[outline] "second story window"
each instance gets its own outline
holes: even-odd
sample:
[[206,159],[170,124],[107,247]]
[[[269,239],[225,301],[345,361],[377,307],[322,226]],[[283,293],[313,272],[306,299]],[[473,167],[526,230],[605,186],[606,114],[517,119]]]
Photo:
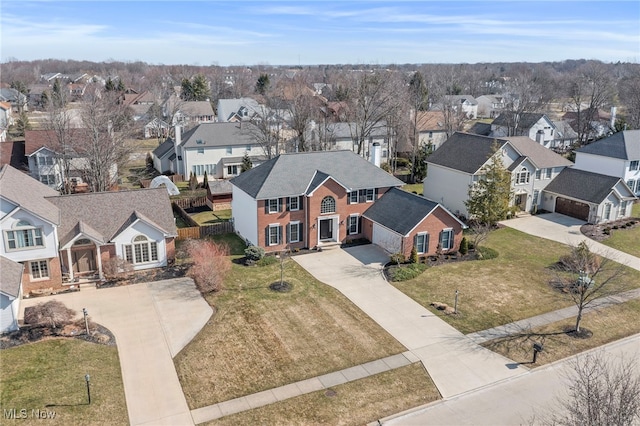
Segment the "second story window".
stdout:
[[335,213],[336,209],[335,199],[330,196],[324,197],[321,203],[321,214],[331,213]]
[[43,229],[32,226],[30,222],[22,220],[15,225],[14,229],[6,232],[6,236],[7,248],[10,250],[15,250],[24,248],[39,247],[44,247],[44,240],[42,230]]
[[631,161],[629,166],[629,170],[634,171],[634,170],[638,170],[640,167],[640,160],[633,160],[635,161]]
[[516,177],[516,183],[518,184],[522,184],[529,183],[530,177],[530,173],[527,169],[523,167],[518,173]]

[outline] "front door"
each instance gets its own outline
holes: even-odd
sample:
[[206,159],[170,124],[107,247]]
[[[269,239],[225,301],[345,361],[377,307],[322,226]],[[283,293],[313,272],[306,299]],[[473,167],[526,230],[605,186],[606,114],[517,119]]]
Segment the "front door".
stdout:
[[94,271],[95,269],[95,255],[93,249],[81,249],[72,251],[73,259],[74,272],[79,273]]
[[333,238],[333,219],[324,219],[320,220],[320,240],[329,240]]
[[515,197],[515,205],[522,211],[526,210],[526,206],[527,194],[516,194]]

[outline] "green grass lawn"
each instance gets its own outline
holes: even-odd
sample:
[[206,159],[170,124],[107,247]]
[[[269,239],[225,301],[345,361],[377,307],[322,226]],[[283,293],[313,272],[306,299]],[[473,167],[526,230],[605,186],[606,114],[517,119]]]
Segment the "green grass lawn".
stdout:
[[[3,410],[27,410],[28,419],[15,421],[22,425],[51,424],[99,424],[124,425],[129,424],[117,348],[74,340],[55,339],[25,345],[0,351],[0,360],[2,367],[1,405]],[[46,421],[31,417],[32,409],[56,412],[53,421]],[[90,374],[91,396],[91,405],[87,404],[87,392],[85,374]]]
[[[225,282],[224,290],[206,298],[218,311],[198,335],[174,360],[180,380],[190,408],[197,408],[339,370],[402,352],[406,349],[336,290],[317,281],[293,261],[289,259],[285,262],[284,279],[294,286],[289,293],[273,292],[267,287],[280,279],[280,263],[262,267],[251,267],[235,264]],[[432,386],[424,380],[423,388]]]
[[327,394],[326,391],[319,391],[237,414],[206,423],[208,425],[247,425],[270,424],[321,425],[362,425],[399,412],[437,400],[439,395],[421,364],[415,363],[408,366],[349,383],[333,387],[334,393]]
[[[565,245],[525,234],[510,228],[502,228],[492,232],[489,237],[483,244],[498,251],[499,255],[496,259],[445,264],[429,268],[422,275],[412,280],[392,284],[422,305],[429,308],[435,313],[443,315],[428,305],[433,302],[439,302],[454,306],[455,290],[459,291],[458,316],[442,315],[443,319],[464,333],[469,333],[490,328],[572,305],[568,298],[552,289],[548,283],[553,277],[550,267],[564,254],[568,253],[569,248]],[[621,290],[640,286],[640,272],[627,268],[627,273],[620,286]]]
[[229,221],[232,217],[230,208],[229,210],[214,211],[208,210],[196,213],[190,214],[191,218],[193,219],[201,225],[207,225]]
[[[601,243],[613,248],[627,253],[640,258],[640,226],[636,225],[636,227],[629,229],[621,229],[613,230],[611,235]],[[635,203],[633,207],[632,216],[640,219],[640,203]]]
[[406,184],[401,188],[404,190],[408,192],[414,193],[421,195],[423,194],[423,184],[421,183],[418,183],[414,184]]

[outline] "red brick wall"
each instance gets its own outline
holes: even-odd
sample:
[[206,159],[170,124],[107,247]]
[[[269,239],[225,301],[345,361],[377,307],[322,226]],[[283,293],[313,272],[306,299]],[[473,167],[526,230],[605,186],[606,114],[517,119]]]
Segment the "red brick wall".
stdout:
[[442,229],[453,228],[454,232],[454,243],[453,248],[448,252],[454,252],[458,250],[462,237],[462,227],[460,223],[449,215],[442,207],[438,207],[435,211],[430,214],[426,219],[422,221],[408,237],[404,238],[403,245],[403,252],[407,258],[410,256],[414,241],[415,235],[422,232],[427,232],[429,235],[429,251],[423,255],[435,255],[439,243],[440,233]]
[[58,290],[63,288],[62,283],[62,272],[59,258],[55,257],[55,258],[48,259],[49,279],[31,281],[30,265],[29,262],[24,262],[23,279],[22,278],[23,286],[23,294],[28,295],[31,291],[39,289],[46,289],[51,288],[54,290]]
[[[258,238],[259,246],[264,248],[268,252],[282,251],[286,249],[286,228],[289,223],[293,221],[298,221],[302,223],[307,227],[309,226],[306,217],[304,207],[305,207],[304,196],[301,205],[299,206],[300,210],[296,211],[286,211],[286,198],[282,198],[282,210],[284,211],[269,214],[265,213],[265,205],[268,200],[259,200],[257,203]],[[266,229],[268,225],[278,223],[282,228],[282,244],[274,246],[268,246],[265,241],[266,237]],[[302,240],[301,242],[289,244],[291,249],[306,247],[306,243]],[[301,240],[305,238],[304,231]]]

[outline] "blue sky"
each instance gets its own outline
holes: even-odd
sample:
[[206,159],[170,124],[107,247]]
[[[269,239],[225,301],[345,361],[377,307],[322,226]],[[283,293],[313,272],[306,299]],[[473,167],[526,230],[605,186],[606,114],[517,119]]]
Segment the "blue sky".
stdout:
[[282,64],[294,65],[359,63],[366,64],[514,62],[521,61],[534,62],[570,59],[597,59],[607,62],[640,62],[640,1],[601,1],[417,1],[403,2],[381,1],[189,1],[48,1],[2,0],[0,19],[2,44],[1,60],[57,59],[143,61],[153,64],[229,65]]

